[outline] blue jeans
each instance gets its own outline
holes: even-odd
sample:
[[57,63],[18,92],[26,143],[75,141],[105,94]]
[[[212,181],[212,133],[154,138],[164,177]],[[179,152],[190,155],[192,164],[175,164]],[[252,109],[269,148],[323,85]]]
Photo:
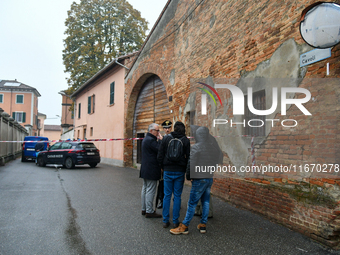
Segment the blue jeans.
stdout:
[[38,155],[40,152],[41,151],[37,151],[35,157],[36,155],[35,162],[37,165],[37,161]]
[[188,206],[185,218],[183,222],[182,223],[187,226],[189,226],[190,222],[193,218],[198,201],[201,199],[202,205],[202,215],[200,223],[205,224],[207,223],[209,211],[210,194],[210,190],[213,182],[213,178],[208,178],[206,179],[194,179],[192,182],[192,186],[188,203]]
[[165,223],[169,222],[170,201],[171,199],[172,193],[174,194],[173,215],[173,223],[175,224],[179,222],[178,220],[180,211],[181,203],[181,196],[183,189],[184,182],[185,176],[185,172],[176,172],[164,171],[163,177],[164,181],[164,187],[163,210],[163,222]]

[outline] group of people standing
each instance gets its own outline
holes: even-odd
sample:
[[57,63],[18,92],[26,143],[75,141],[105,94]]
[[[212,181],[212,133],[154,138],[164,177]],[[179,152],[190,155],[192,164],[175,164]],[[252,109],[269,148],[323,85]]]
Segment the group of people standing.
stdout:
[[[142,202],[142,214],[147,218],[159,218],[163,217],[163,227],[166,228],[170,226],[170,208],[171,198],[173,194],[173,208],[172,217],[173,227],[169,232],[173,234],[189,234],[188,229],[190,222],[195,214],[195,209],[199,201],[201,201],[202,209],[202,215],[200,223],[197,227],[201,233],[206,233],[206,225],[209,214],[210,191],[213,181],[212,176],[205,173],[194,173],[194,165],[205,165],[209,164],[214,165],[221,162],[223,155],[214,137],[209,134],[208,127],[191,126],[196,143],[191,147],[190,141],[186,136],[185,126],[182,122],[178,121],[174,124],[174,130],[172,133],[172,122],[167,120],[162,123],[165,133],[164,137],[160,134],[159,125],[155,123],[149,125],[148,132],[142,143],[142,161],[140,173],[140,177],[143,178],[143,185],[141,194]],[[181,197],[184,185],[185,177],[192,182],[192,186],[185,218],[182,223],[179,222],[181,203]],[[156,207],[163,208],[162,215],[159,214],[154,210],[153,203],[157,188],[157,181],[159,181],[156,203],[160,201]],[[191,176],[190,172],[195,174]]]

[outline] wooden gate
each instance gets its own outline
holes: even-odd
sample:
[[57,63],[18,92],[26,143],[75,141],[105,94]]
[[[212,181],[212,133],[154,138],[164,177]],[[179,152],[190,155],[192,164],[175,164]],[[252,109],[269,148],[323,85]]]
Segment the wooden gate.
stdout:
[[[168,100],[166,91],[162,81],[159,77],[154,75],[146,80],[142,87],[138,96],[135,108],[134,116],[133,129],[133,133],[134,137],[141,137],[148,132],[148,126],[153,123],[161,124],[164,120],[170,120],[170,111],[168,105]],[[134,163],[140,163],[141,155],[140,157],[141,150],[137,150],[137,142],[134,142]],[[159,130],[162,130],[161,125]]]

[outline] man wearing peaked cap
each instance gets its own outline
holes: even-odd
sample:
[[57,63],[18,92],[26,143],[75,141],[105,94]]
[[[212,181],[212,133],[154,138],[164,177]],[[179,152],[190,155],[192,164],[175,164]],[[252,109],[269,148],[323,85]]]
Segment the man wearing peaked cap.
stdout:
[[170,134],[172,129],[172,122],[168,120],[165,121],[161,124],[164,130],[166,135]]
[[[162,177],[161,180],[159,182],[156,199],[156,207],[159,209],[163,208],[164,189],[164,182]],[[171,133],[172,129],[172,122],[168,120],[166,120],[161,124],[165,133],[165,135],[169,135]]]

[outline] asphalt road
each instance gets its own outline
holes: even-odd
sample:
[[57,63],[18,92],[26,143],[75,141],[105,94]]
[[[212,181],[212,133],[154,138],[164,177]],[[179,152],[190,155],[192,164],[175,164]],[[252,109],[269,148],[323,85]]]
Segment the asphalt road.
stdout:
[[[221,254],[319,254],[340,254],[340,252],[330,250],[302,235],[269,221],[263,217],[235,207],[213,196],[214,212],[214,218],[208,221],[207,234],[200,234],[196,227],[199,222],[199,217],[194,217],[189,228],[189,234],[176,236],[170,234],[169,229],[162,229],[162,219],[147,219],[141,215],[140,196],[142,183],[137,169],[116,167],[100,164],[95,168],[85,166],[70,170],[51,166],[41,168],[30,162],[23,163],[18,159],[0,168],[0,255],[61,254]],[[180,220],[183,220],[189,195],[190,187],[185,186],[182,197],[182,207]]]

